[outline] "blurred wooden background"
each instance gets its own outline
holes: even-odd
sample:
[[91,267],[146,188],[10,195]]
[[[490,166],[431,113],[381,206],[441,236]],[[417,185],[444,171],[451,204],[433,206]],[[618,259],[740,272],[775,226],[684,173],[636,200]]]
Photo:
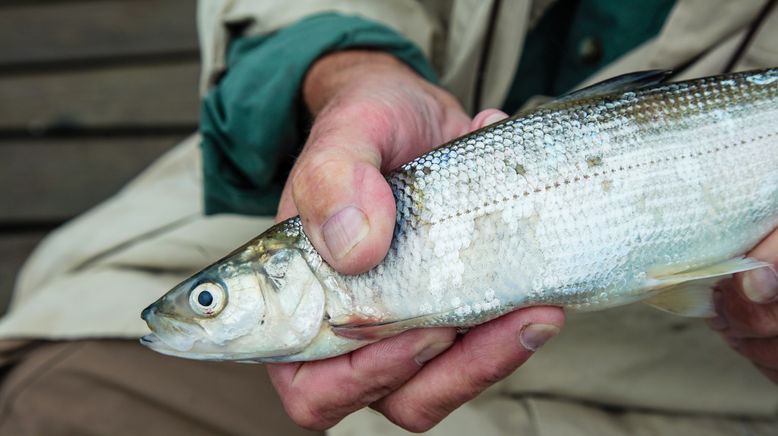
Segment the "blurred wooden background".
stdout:
[[6,307],[18,269],[34,247],[46,233],[114,193],[156,157],[196,129],[198,116],[197,82],[199,69],[195,16],[195,2],[191,0],[6,0],[0,2],[0,312]]

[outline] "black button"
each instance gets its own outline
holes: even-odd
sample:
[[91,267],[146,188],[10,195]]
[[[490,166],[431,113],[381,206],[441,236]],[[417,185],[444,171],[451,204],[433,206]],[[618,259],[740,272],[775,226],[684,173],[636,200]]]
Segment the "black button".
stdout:
[[578,56],[581,63],[585,65],[590,66],[597,64],[602,59],[603,53],[602,41],[597,36],[588,36],[581,40],[578,46]]

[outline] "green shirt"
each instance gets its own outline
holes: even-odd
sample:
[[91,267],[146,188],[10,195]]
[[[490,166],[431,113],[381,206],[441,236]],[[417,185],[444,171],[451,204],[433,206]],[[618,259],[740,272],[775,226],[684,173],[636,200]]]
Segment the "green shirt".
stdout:
[[[327,13],[309,17],[271,34],[236,39],[230,44],[226,72],[203,100],[200,129],[202,138],[205,214],[232,213],[255,215],[274,215],[285,181],[295,157],[304,143],[310,122],[299,92],[306,71],[316,59],[329,52],[350,48],[369,48],[390,52],[428,80],[436,81],[434,71],[418,47],[401,35],[378,23],[357,17]],[[614,0],[558,0],[528,34],[516,76],[502,109],[509,113],[514,112],[529,98],[535,95],[560,95],[602,67],[658,33],[675,0],[645,0],[637,3]]]
[[620,0],[558,0],[544,15],[536,25],[527,35],[521,59],[510,90],[502,109],[511,114],[519,109],[526,100],[536,95],[557,96],[567,92],[602,68],[656,35],[661,29],[676,0],[644,0],[635,2]]

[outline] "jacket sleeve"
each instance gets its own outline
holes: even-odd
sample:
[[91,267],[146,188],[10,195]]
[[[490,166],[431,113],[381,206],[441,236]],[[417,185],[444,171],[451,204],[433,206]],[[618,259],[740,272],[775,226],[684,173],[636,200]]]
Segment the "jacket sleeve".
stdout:
[[200,92],[204,95],[207,89],[214,84],[226,67],[228,46],[237,30],[243,37],[272,33],[310,16],[323,13],[332,12],[347,16],[360,17],[382,25],[403,36],[417,46],[429,60],[431,54],[434,35],[442,29],[433,14],[428,11],[416,0],[326,0],[306,1],[270,0],[255,1],[239,0],[199,0],[197,16],[201,51],[202,65]]
[[357,16],[332,13],[322,13],[307,17],[271,33],[237,38],[230,45],[225,60],[226,67],[203,99],[200,124],[202,143],[205,212],[209,214],[220,213],[237,213],[253,215],[273,215],[293,159],[305,140],[306,112],[299,92],[306,72],[317,58],[330,51],[357,47],[383,50],[395,56],[430,81],[436,81],[435,74],[423,53],[413,42],[386,26]]

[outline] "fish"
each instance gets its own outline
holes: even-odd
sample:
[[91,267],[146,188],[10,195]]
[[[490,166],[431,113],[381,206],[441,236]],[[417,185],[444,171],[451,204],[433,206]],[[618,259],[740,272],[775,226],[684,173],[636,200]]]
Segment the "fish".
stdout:
[[446,143],[401,166],[385,176],[396,201],[396,220],[389,252],[379,265],[357,276],[340,274],[324,261],[307,238],[299,216],[280,222],[222,259],[182,282],[141,312],[152,333],[141,338],[141,343],[163,354],[195,359],[249,362],[288,362],[327,359],[413,328],[444,326],[465,328],[486,322],[523,306],[552,305],[575,311],[595,311],[640,301],[682,316],[706,317],[714,315],[711,292],[717,281],[734,273],[772,266],[745,254],[778,226],[778,68],[772,68],[669,83],[667,70],[626,74],[569,94]]

